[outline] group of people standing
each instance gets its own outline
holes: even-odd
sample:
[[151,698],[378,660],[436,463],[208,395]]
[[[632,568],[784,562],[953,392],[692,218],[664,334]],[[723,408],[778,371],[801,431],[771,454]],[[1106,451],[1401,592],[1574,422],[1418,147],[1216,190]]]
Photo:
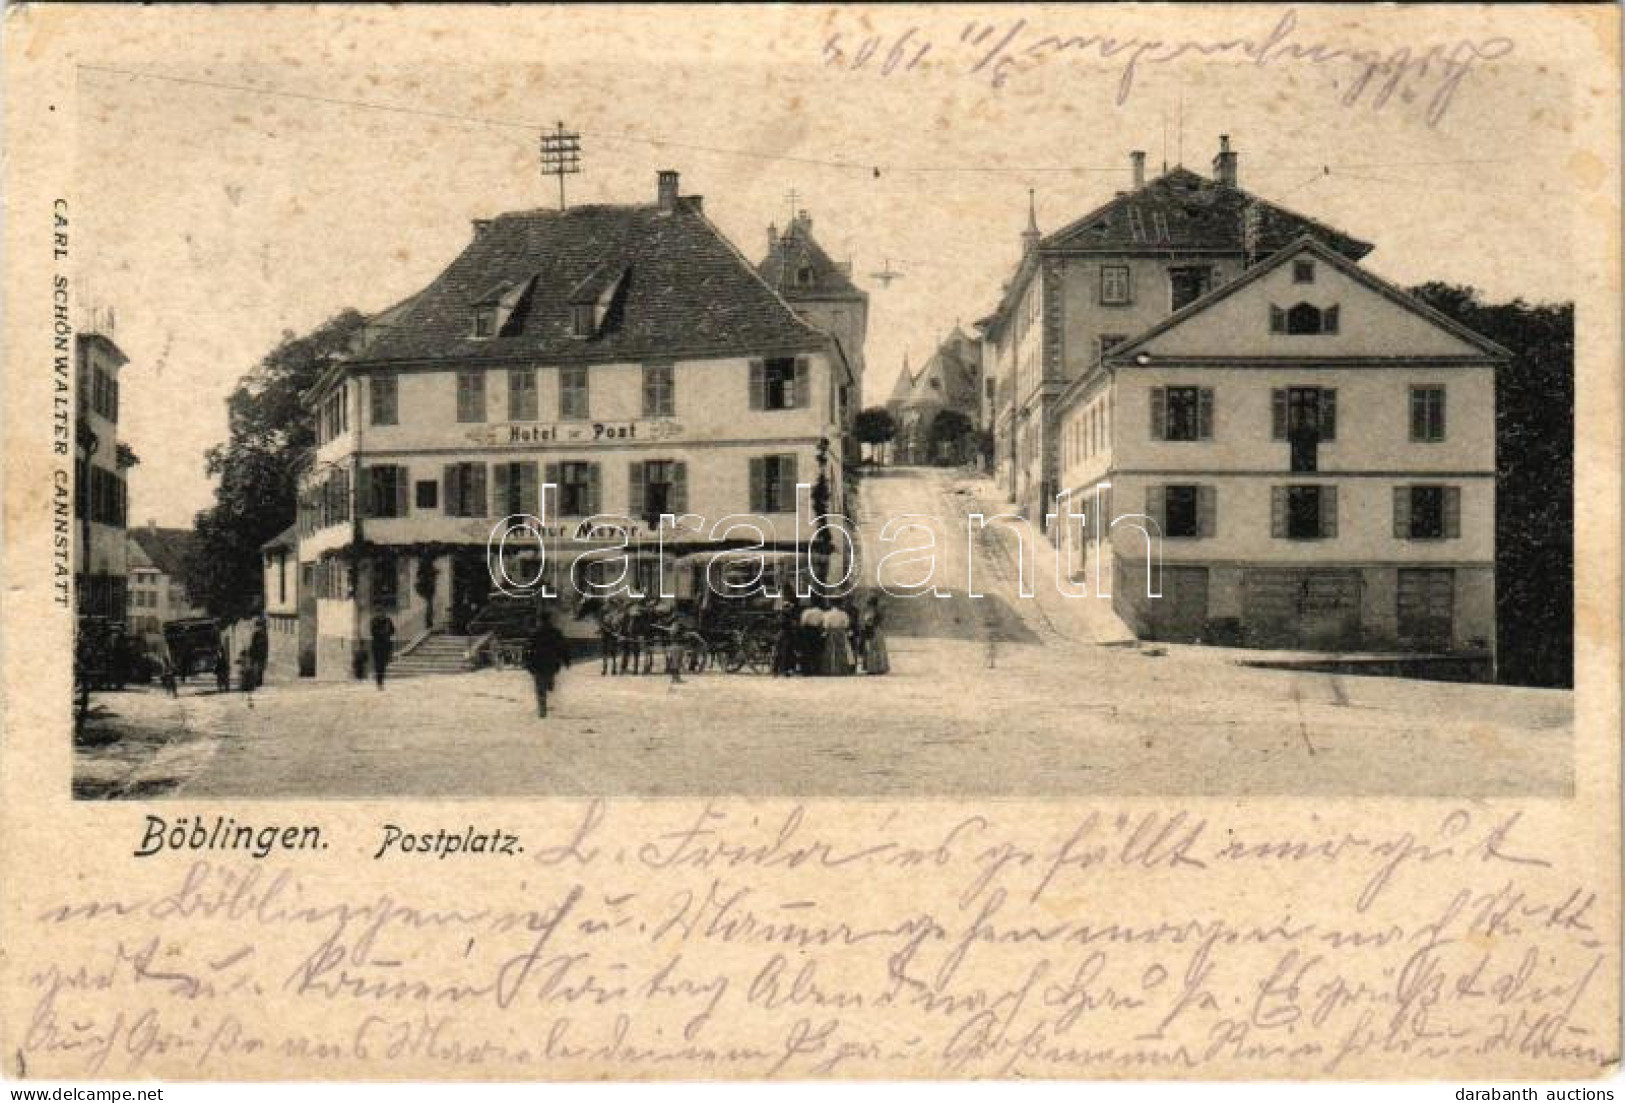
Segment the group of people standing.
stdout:
[[882,620],[882,608],[878,594],[871,594],[858,603],[818,596],[806,601],[788,597],[781,600],[773,673],[778,676],[845,676],[857,673],[886,674],[890,668]]

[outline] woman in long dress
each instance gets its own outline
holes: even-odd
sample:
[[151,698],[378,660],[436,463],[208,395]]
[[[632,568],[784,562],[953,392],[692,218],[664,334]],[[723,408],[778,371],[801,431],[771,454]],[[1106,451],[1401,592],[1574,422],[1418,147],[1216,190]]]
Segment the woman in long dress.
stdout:
[[850,641],[851,619],[840,603],[833,601],[823,615],[824,644],[826,649],[825,673],[836,676],[853,674],[854,664]]
[[885,674],[889,672],[889,657],[882,625],[883,615],[878,594],[871,594],[867,600],[860,615],[863,626],[863,665],[865,674]]

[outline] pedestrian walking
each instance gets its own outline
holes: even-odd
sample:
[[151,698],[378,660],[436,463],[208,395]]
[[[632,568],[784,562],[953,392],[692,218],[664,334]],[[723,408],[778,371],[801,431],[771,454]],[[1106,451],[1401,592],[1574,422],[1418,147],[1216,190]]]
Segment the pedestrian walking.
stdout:
[[229,692],[230,686],[230,670],[231,666],[228,647],[223,642],[217,649],[214,667],[217,688],[217,692],[224,693]]
[[266,665],[268,660],[268,639],[266,618],[262,612],[256,618],[248,649],[251,685],[246,688],[253,689],[262,684]]
[[824,673],[831,676],[845,676],[853,673],[854,663],[850,640],[851,619],[840,602],[831,602],[822,615],[824,657]]
[[787,593],[779,598],[778,617],[772,671],[774,676],[791,676],[796,672],[797,660],[797,636],[801,614],[799,604],[793,596]]
[[178,688],[174,661],[171,655],[170,649],[166,643],[158,649],[157,656],[159,665],[160,683],[163,689],[172,697],[178,697]]
[[369,626],[372,669],[376,685],[380,691],[384,688],[386,670],[392,658],[395,627],[391,619],[381,607],[371,619]]
[[864,603],[860,613],[860,620],[863,625],[862,663],[865,675],[889,674],[889,657],[883,624],[884,619],[879,593],[871,593]]
[[548,715],[547,702],[548,694],[553,690],[558,672],[569,665],[568,643],[565,637],[553,623],[550,610],[544,608],[538,611],[534,630],[530,639],[526,657],[526,665],[532,676],[537,704],[537,715],[544,718]]

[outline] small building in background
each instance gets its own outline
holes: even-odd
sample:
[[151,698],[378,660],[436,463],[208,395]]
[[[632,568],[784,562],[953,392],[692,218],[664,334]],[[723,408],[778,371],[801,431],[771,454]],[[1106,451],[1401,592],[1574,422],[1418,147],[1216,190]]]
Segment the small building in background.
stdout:
[[195,538],[191,529],[163,528],[149,520],[146,525],[127,530],[128,587],[126,620],[129,632],[139,637],[152,649],[162,642],[162,625],[169,620],[206,616],[206,611],[189,601],[183,583],[184,563]]
[[893,446],[894,462],[906,464],[960,464],[973,462],[977,454],[982,414],[981,392],[982,358],[981,341],[970,337],[957,324],[918,373],[910,373],[906,361],[887,405],[899,428]]

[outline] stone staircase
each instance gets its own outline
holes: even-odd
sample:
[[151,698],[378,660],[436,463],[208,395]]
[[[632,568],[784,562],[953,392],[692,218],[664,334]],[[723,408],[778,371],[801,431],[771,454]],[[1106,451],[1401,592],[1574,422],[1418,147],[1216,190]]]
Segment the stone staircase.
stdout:
[[471,635],[456,635],[434,631],[424,638],[416,646],[394,658],[388,669],[389,677],[411,677],[423,675],[464,673],[474,669],[474,664],[467,656],[468,649],[479,637]]

